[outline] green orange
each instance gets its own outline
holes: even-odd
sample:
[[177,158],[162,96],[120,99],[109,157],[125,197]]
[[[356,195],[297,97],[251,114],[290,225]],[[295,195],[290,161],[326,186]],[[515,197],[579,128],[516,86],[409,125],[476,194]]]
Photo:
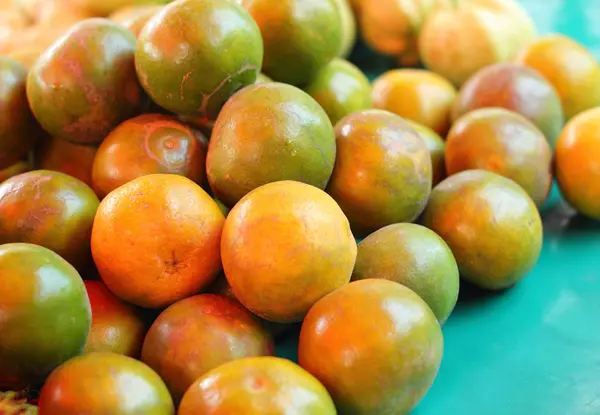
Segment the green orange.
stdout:
[[432,185],[435,186],[446,177],[445,154],[445,150],[446,144],[443,138],[433,130],[426,126],[408,119],[405,119],[424,141],[430,153],[432,164]]
[[223,296],[208,294],[201,294],[178,302],[163,311],[154,322],[145,339],[142,352],[142,360],[156,371],[166,383],[175,401],[179,402],[185,392],[194,381],[209,371],[225,363],[241,358],[273,355],[274,345],[271,337],[254,317],[236,301]]
[[247,12],[230,0],[179,0],[166,6],[149,20],[139,35],[135,61],[138,76],[144,89],[153,100],[164,108],[177,114],[202,116],[214,120],[225,102],[238,90],[253,83],[260,72],[263,58],[263,44],[258,26]]
[[282,323],[299,322],[319,299],[349,282],[356,257],[356,243],[346,218],[340,208],[330,196],[316,187],[294,181],[281,181],[260,187],[248,194],[231,210],[224,227],[221,244],[222,261],[227,279],[237,299],[248,309],[266,320]]
[[340,414],[360,415],[408,414],[426,394],[435,379],[441,363],[443,351],[443,338],[441,329],[433,312],[419,296],[407,287],[391,281],[380,279],[370,279],[351,283],[322,299],[311,309],[302,325],[298,349],[300,365],[320,380],[330,393]]
[[0,243],[23,242],[41,245],[54,251],[79,269],[90,263],[90,238],[93,222],[99,203],[98,199],[90,187],[82,182],[66,174],[44,170],[36,170],[12,177],[0,184]]
[[543,235],[542,222],[535,204],[523,188],[513,181],[497,174],[483,170],[467,170],[451,176],[438,185],[432,192],[428,206],[423,215],[423,224],[441,236],[451,249],[456,260],[462,277],[485,289],[495,290],[504,289],[512,286],[527,276],[537,262],[541,251]]
[[154,371],[141,362],[126,356],[110,353],[91,353],[70,360],[55,370],[47,380],[40,393],[39,404],[40,413],[46,415],[78,415],[85,414],[138,415],[175,415],[174,404],[164,383]]
[[[225,364],[209,372],[194,382],[185,394],[179,409],[178,415],[193,415],[202,414],[207,415],[230,414],[259,415],[275,415],[292,413],[296,415],[337,415],[336,409],[330,395],[322,384],[310,374],[294,363],[284,359],[272,357],[256,357],[243,359]],[[213,399],[216,395],[220,399]]]
[[207,159],[207,174],[210,185],[214,193],[222,202],[231,207],[250,191],[267,183],[284,180],[293,180],[305,183],[324,189],[330,179],[336,155],[336,147],[333,127],[326,113],[314,99],[296,87],[280,83],[264,83],[246,87],[231,98],[224,107],[215,124],[209,144]]
[[[106,19],[93,18],[85,20],[73,26],[48,49],[43,53],[30,70],[27,81],[27,95],[32,111],[43,128],[53,136],[78,143],[98,143],[118,124],[140,112],[143,104],[144,97],[136,76],[134,64],[134,54],[136,43],[134,35],[125,28]],[[112,53],[105,53],[107,49]]]
[[0,280],[0,292],[5,293],[0,300],[0,314],[2,318],[2,340],[0,348],[0,390],[7,389],[19,390],[42,381],[53,370],[67,360],[81,353],[85,345],[92,319],[90,305],[82,279],[74,268],[62,258],[48,249],[33,244],[16,243],[0,245],[0,268],[2,272]]

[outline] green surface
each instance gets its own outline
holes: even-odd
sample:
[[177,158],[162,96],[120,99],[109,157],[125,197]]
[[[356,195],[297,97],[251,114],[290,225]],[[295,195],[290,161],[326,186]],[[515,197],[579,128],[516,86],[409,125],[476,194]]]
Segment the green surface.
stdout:
[[[544,246],[539,263],[527,278],[511,290],[494,294],[485,293],[463,284],[459,305],[445,326],[445,355],[440,373],[430,392],[412,415],[600,415],[600,267],[600,224],[581,217],[568,208],[555,190],[552,197],[543,210],[545,229]],[[585,44],[600,58],[600,0],[522,0],[537,22],[542,33],[562,32]],[[363,50],[356,50],[352,58],[372,76],[391,66],[392,62],[374,56]],[[279,353],[286,357],[295,358],[295,339],[292,334],[280,344]]]

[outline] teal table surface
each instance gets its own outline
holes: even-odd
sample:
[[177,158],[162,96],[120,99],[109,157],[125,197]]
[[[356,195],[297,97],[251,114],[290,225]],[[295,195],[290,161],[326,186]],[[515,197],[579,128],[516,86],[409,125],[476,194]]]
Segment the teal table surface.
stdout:
[[[542,211],[545,227],[544,247],[538,264],[527,278],[514,288],[500,293],[485,293],[463,283],[459,303],[453,315],[444,327],[445,351],[442,367],[432,389],[413,413],[417,415],[600,415],[600,224],[579,216],[566,205],[555,188],[550,199]],[[600,59],[600,0],[520,0],[530,12],[542,33],[559,32],[569,35],[588,47]],[[392,62],[359,48],[351,58],[372,77],[391,66]],[[292,333],[278,345],[279,354],[292,359],[296,357],[296,336]]]

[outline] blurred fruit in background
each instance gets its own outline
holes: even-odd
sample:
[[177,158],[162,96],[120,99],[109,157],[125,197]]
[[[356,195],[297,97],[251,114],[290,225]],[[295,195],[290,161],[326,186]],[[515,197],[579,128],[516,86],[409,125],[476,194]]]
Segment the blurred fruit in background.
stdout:
[[357,24],[355,16],[350,4],[350,0],[334,0],[338,7],[341,21],[341,26],[342,40],[340,49],[338,53],[338,57],[345,58],[349,56],[353,49],[357,40]]
[[89,11],[96,16],[106,16],[116,11],[125,7],[149,5],[164,5],[169,3],[173,0],[100,0],[102,1],[94,0],[68,0],[74,5]]
[[137,38],[148,20],[158,13],[162,8],[162,6],[156,5],[139,5],[137,6],[130,6],[118,9],[109,15],[108,18],[122,25],[132,32]]
[[1,183],[10,178],[15,176],[33,170],[30,162],[25,160],[21,160],[10,166],[0,170],[0,183]]

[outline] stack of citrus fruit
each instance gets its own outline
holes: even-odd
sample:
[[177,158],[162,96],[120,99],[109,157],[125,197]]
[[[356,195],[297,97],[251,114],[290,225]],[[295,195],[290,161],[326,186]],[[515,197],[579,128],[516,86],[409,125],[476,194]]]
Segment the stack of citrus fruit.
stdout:
[[[24,393],[40,389],[39,410],[42,415],[111,414],[346,414],[367,415],[408,414],[428,392],[440,368],[444,346],[442,330],[458,301],[460,277],[484,289],[503,290],[521,281],[537,263],[542,243],[542,223],[538,209],[549,195],[554,172],[567,200],[583,214],[600,220],[600,91],[600,69],[585,48],[562,36],[537,37],[531,18],[511,0],[406,1],[290,0],[110,0],[11,0],[0,2],[0,18],[6,32],[0,40],[0,114],[0,414],[36,410],[23,402]],[[348,58],[359,28],[369,46],[400,61],[422,62],[428,69],[395,69],[371,81]],[[277,338],[298,323],[298,364],[274,356]],[[28,44],[17,52],[13,38],[44,38],[49,44]]]

